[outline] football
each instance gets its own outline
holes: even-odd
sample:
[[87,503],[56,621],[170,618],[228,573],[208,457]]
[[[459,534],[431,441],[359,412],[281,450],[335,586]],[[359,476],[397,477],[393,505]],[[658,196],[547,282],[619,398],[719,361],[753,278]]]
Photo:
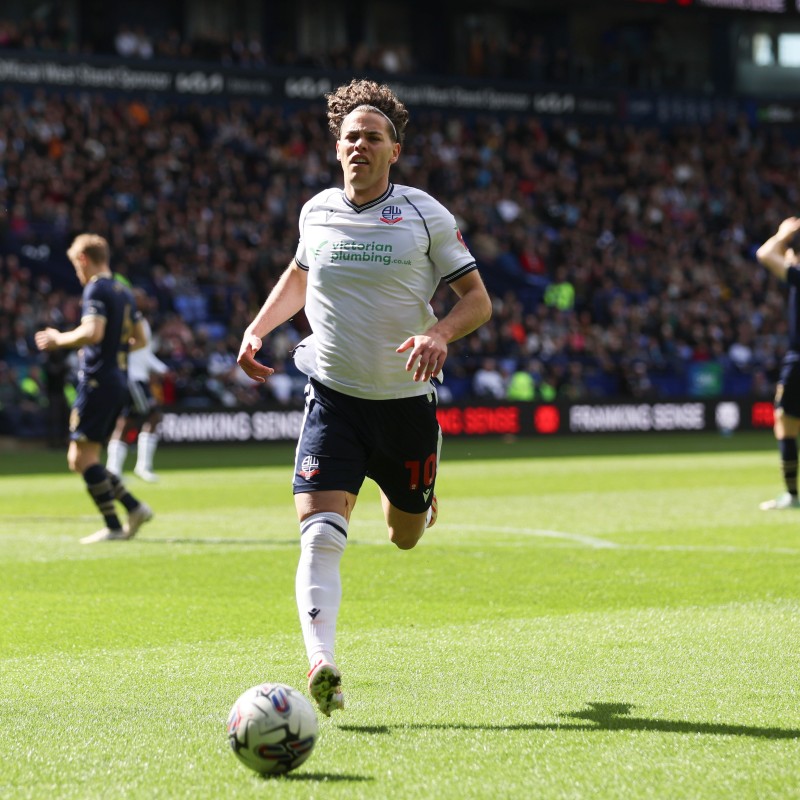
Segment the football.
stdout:
[[259,774],[266,775],[282,774],[294,769],[309,758],[318,738],[318,723],[316,714],[310,702],[298,691],[287,685],[275,683],[265,683],[249,689],[240,696],[232,707],[227,720],[227,734],[231,748],[240,761]]

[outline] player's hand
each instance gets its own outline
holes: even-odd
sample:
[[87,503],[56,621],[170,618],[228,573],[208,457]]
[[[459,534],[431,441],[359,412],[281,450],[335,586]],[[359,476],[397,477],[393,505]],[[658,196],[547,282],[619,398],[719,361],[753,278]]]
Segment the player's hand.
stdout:
[[37,348],[41,351],[51,351],[57,349],[56,338],[58,331],[53,328],[46,328],[46,329],[36,332],[34,338]]
[[791,217],[782,221],[778,229],[777,236],[785,241],[787,241],[793,237],[800,229],[800,217]]
[[237,362],[243,371],[251,378],[257,382],[264,383],[269,376],[273,374],[274,370],[256,361],[255,355],[262,346],[262,340],[253,334],[246,334],[242,342],[237,360]]
[[413,381],[428,381],[432,377],[436,377],[440,374],[447,356],[447,342],[428,335],[417,335],[407,339],[397,348],[396,352],[401,353],[411,350],[406,363],[406,371],[414,371]]

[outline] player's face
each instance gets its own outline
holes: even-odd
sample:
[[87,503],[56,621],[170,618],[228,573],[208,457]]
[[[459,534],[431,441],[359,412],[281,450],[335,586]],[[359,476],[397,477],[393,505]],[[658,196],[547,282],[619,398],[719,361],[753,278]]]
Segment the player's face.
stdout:
[[389,168],[398,158],[400,151],[400,144],[393,141],[388,120],[378,113],[363,111],[353,111],[345,118],[336,145],[337,157],[342,165],[346,192],[349,198],[357,203],[362,204],[378,197],[387,189]]

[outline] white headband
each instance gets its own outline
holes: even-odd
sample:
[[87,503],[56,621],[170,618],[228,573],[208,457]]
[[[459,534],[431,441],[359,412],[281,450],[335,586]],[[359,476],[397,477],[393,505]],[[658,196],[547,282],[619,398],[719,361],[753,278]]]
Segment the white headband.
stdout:
[[393,132],[395,141],[399,141],[399,139],[395,125],[389,117],[381,110],[375,106],[368,104],[362,104],[352,109],[350,113],[357,111],[366,111],[378,113],[387,120]]

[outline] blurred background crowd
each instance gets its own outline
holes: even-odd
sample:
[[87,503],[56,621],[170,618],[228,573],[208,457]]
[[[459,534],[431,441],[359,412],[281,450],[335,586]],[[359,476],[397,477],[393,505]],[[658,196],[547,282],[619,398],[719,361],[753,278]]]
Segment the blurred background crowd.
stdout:
[[[404,151],[392,180],[429,191],[453,212],[494,299],[493,321],[450,348],[442,394],[444,402],[471,398],[545,401],[731,395],[770,396],[786,342],[784,289],[754,259],[755,250],[797,206],[800,146],[791,128],[761,125],[743,115],[700,124],[645,127],[510,114],[436,112],[412,108]],[[164,403],[203,408],[299,403],[304,382],[290,358],[291,348],[309,331],[302,313],[265,341],[263,360],[278,370],[265,386],[252,383],[235,365],[242,331],[295,253],[299,208],[316,192],[341,180],[322,104],[292,108],[244,99],[180,100],[6,86],[0,92],[0,433],[45,436],[60,444],[75,365],[74,355],[36,353],[32,335],[46,324],[68,330],[80,322],[80,287],[64,254],[73,237],[86,229],[109,238],[114,272],[149,295],[145,311],[154,330],[157,354],[171,369],[157,388]],[[304,57],[288,50],[267,52],[258,38],[233,35],[223,42],[193,41],[167,31],[155,38],[136,26],[120,25],[108,48],[124,58],[211,59],[255,69],[262,63],[296,63]],[[598,77],[583,60],[547,47],[541,35],[522,30],[515,49],[491,59],[491,37],[478,35],[464,69],[479,77],[573,82]],[[96,44],[80,41],[57,13],[0,20],[0,52],[97,52]],[[317,54],[318,68],[331,64],[376,76],[417,69],[408,50],[364,47]],[[451,302],[451,290],[441,286],[432,303],[438,314]],[[633,73],[616,65],[613,73],[631,82]]]
[[[303,0],[293,7],[269,1],[231,0],[222,14],[213,1],[142,0],[134,6],[101,7],[89,0],[7,0],[7,6],[21,9],[15,18],[0,14],[0,48],[10,53],[65,53],[95,56],[117,56],[129,61],[181,60],[258,70],[266,66],[301,67],[390,75],[443,74],[481,79],[528,81],[556,86],[573,85],[646,89],[710,90],[728,88],[725,70],[716,70],[707,47],[699,45],[707,20],[692,19],[688,30],[685,19],[642,14],[633,18],[628,10],[636,0],[614,0],[606,3],[589,0],[538,0],[529,4],[500,0],[496,7],[443,0],[406,0],[404,15],[389,0],[344,0],[335,10],[323,0]],[[575,9],[582,17],[581,30],[572,30],[568,11]]]

